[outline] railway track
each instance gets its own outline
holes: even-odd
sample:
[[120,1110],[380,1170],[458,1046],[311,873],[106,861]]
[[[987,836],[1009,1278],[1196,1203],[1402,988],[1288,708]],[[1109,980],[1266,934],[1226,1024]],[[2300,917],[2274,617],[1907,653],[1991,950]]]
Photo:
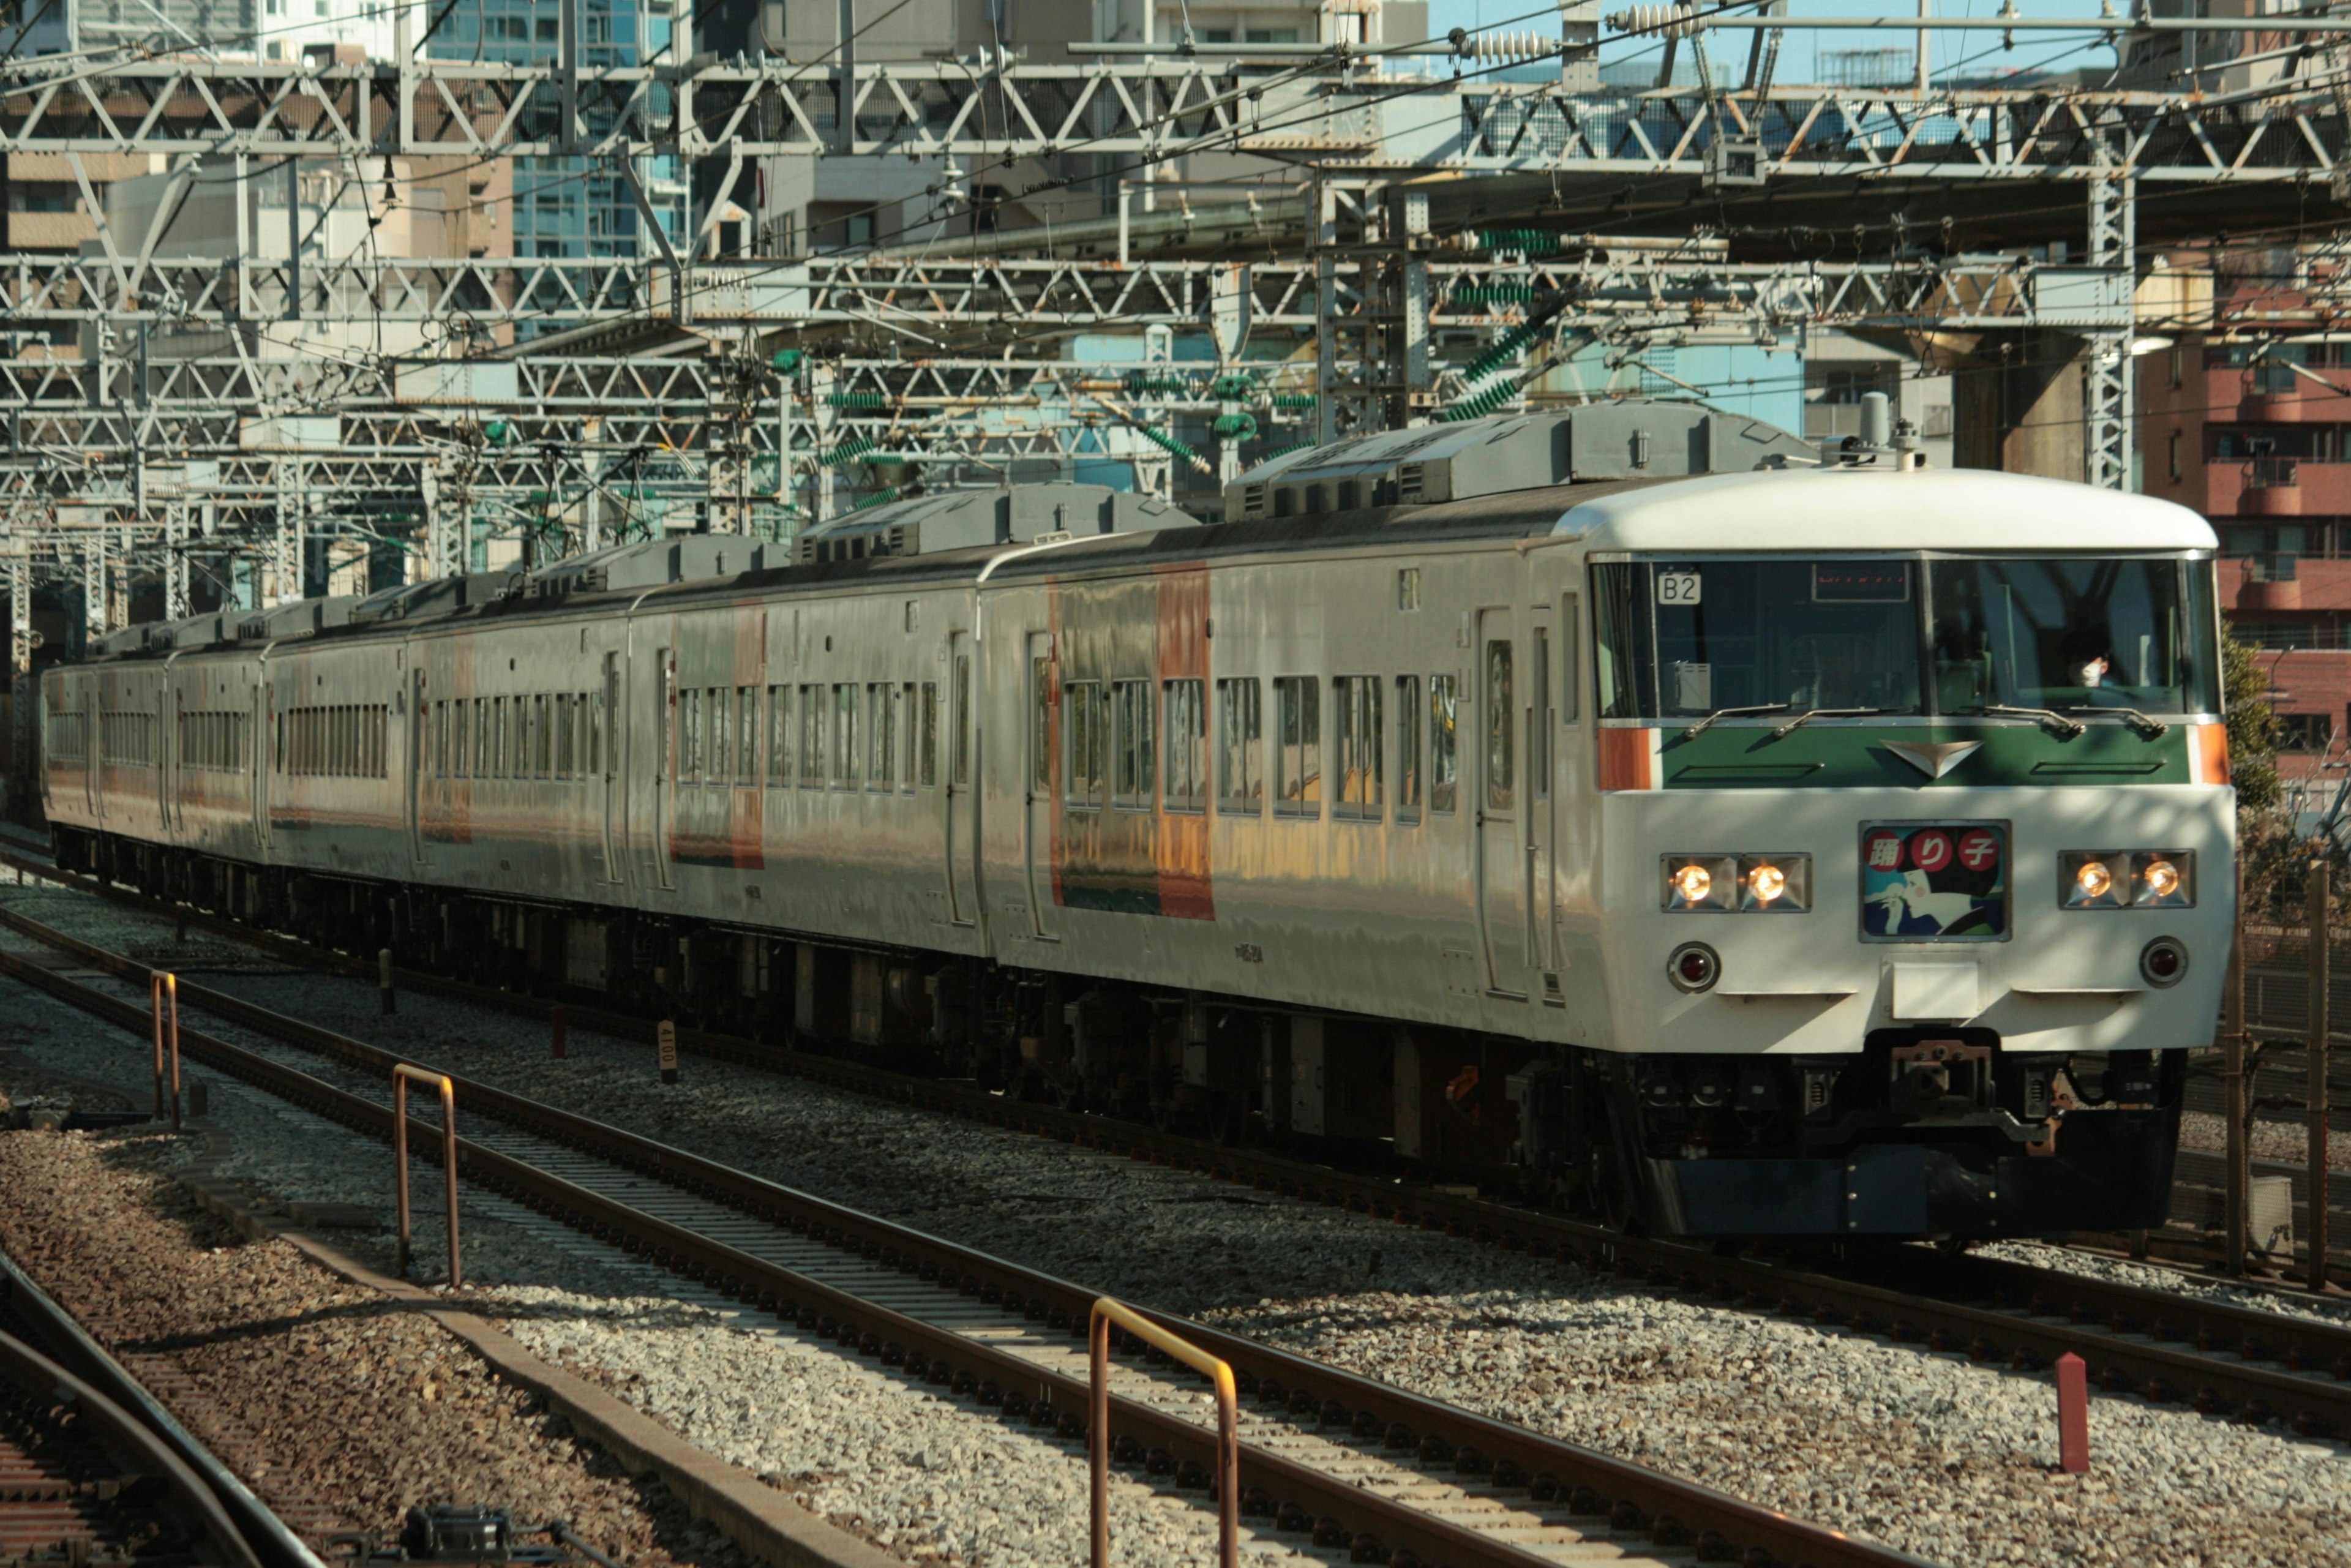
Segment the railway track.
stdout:
[[[1678,1242],[1625,1236],[1574,1219],[1368,1174],[1333,1169],[1268,1151],[1215,1145],[1121,1122],[1014,1101],[965,1085],[912,1077],[825,1055],[683,1027],[675,1030],[680,1050],[1205,1175],[1545,1256],[1711,1301],[1765,1310],[2022,1369],[2046,1368],[2062,1354],[2081,1354],[2099,1386],[2251,1422],[2283,1421],[2305,1436],[2351,1436],[2351,1327],[2067,1271],[1914,1247],[1876,1249],[1834,1272],[1761,1249],[1739,1256]],[[368,976],[370,967],[273,933],[260,933],[1,853],[9,862],[89,892],[239,938],[287,961]],[[522,1015],[545,1016],[549,1003],[434,976],[402,971],[402,984]],[[569,1004],[570,1023],[624,1039],[651,1040],[655,1025],[627,1014]],[[185,983],[182,998],[250,1027],[263,1009]],[[34,924],[0,910],[0,922],[28,932]],[[94,961],[99,950],[51,933]],[[128,978],[143,978],[144,968],[119,959]]]
[[[1003,1417],[1078,1437],[1085,1432],[1085,1324],[1094,1296],[1081,1287],[744,1174],[679,1150],[462,1077],[455,1091],[470,1134],[460,1145],[463,1175],[580,1229],[834,1340],[848,1350],[995,1407]],[[1233,1364],[1244,1398],[1240,1476],[1244,1520],[1257,1531],[1298,1536],[1355,1562],[1502,1568],[1603,1554],[1632,1564],[1714,1561],[1879,1568],[1918,1561],[1684,1482],[1183,1320],[1154,1318]],[[1111,1430],[1117,1457],[1155,1475],[1205,1488],[1215,1453],[1196,1380],[1129,1348],[1116,1366]],[[367,1134],[389,1139],[388,1088],[372,1094],[338,1086],[275,1057],[183,1027],[184,1054]],[[182,1002],[387,1083],[397,1055],[183,980]],[[141,1003],[0,950],[0,970],[142,1036],[148,1018]],[[7,925],[121,981],[143,982],[144,966],[9,913]]]
[[0,1561],[60,1560],[80,1568],[136,1563],[140,1568],[324,1568],[319,1559],[214,1455],[193,1437],[142,1385],[9,1260],[0,1257]]

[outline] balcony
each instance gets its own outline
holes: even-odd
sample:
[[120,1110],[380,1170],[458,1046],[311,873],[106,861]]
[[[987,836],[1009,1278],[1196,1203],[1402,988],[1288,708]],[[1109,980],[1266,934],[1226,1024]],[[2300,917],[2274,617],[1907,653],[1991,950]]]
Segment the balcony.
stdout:
[[2239,501],[2240,516],[2300,516],[2303,511],[2303,495],[2300,478],[2300,459],[2277,457],[2254,457],[2245,466],[2243,489]]

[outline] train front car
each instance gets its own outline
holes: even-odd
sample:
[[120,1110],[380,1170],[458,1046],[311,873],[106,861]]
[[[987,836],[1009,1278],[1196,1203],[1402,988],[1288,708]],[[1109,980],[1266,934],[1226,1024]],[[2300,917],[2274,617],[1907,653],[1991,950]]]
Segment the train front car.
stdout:
[[1589,935],[1609,981],[1609,1049],[1577,1053],[1568,1114],[1593,1190],[1627,1193],[1647,1228],[1664,1233],[1993,1237],[2160,1225],[2168,1201],[2187,1051],[2211,1043],[2234,917],[2233,841],[2208,525],[2169,504],[2022,476],[1876,466],[1730,476],[1604,498],[1574,509],[1562,526],[1587,551],[1598,729],[1597,873]]

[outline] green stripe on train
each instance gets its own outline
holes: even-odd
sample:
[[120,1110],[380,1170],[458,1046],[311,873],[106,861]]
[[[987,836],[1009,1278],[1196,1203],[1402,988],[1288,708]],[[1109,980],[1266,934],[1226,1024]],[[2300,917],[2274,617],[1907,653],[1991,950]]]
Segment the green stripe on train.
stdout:
[[[1770,727],[1716,727],[1690,740],[1667,730],[1661,752],[1662,782],[1667,789],[1845,788],[1973,788],[2028,785],[2063,786],[2185,783],[2190,781],[2187,726],[2174,722],[2164,736],[2147,738],[2124,725],[2092,724],[2084,734],[2067,740],[2044,726],[1937,726],[1856,727],[1809,725],[1774,741]],[[1982,744],[1939,779],[1929,779],[1922,770],[1886,747],[1887,741],[1930,745],[1970,741]]]

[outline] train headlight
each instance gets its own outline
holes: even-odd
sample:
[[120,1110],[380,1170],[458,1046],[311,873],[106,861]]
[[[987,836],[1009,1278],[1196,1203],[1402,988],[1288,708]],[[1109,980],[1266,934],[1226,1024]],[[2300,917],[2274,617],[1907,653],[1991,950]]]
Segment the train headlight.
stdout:
[[2066,909],[2177,908],[2194,905],[2193,852],[2185,851],[2069,852],[2060,856],[2060,904]]
[[1740,857],[1740,909],[1748,911],[1786,913],[1802,912],[1809,908],[1811,856],[1800,854],[1752,855]]
[[1734,909],[1740,894],[1739,867],[1736,856],[1671,854],[1662,857],[1663,909],[1675,912]]

